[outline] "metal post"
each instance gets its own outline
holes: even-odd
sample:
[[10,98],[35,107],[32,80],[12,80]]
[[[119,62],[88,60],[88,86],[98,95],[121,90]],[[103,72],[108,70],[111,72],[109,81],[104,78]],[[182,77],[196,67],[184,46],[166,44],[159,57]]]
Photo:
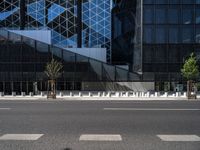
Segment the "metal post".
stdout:
[[20,30],[24,30],[25,28],[25,19],[26,7],[25,0],[20,0]]
[[82,47],[82,0],[77,0],[77,27],[78,25],[77,30],[77,47],[80,48]]

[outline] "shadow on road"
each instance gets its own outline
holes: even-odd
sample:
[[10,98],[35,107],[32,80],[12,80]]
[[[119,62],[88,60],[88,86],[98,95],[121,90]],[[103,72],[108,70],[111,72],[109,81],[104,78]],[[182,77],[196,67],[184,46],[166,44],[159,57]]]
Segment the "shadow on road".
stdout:
[[73,150],[70,148],[66,148],[63,150]]

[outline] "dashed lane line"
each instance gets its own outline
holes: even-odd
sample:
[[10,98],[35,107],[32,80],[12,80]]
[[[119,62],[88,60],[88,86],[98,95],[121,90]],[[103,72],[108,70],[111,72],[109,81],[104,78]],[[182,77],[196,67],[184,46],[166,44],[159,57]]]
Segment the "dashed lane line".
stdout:
[[0,108],[0,110],[11,110],[11,108]]
[[200,137],[196,135],[157,135],[162,141],[171,142],[199,142],[200,141]]
[[79,141],[122,141],[122,139],[121,135],[117,134],[82,134],[79,139]]
[[43,136],[43,134],[5,134],[0,137],[0,141],[3,140],[16,140],[31,141],[36,141],[37,140]]

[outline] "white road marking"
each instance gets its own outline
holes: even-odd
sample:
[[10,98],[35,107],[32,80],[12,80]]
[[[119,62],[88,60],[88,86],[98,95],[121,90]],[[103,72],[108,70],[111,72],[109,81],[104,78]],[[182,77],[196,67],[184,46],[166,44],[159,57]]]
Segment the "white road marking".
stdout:
[[12,108],[0,108],[0,110],[10,110]]
[[200,109],[175,109],[161,108],[104,108],[104,110],[108,110],[119,111],[117,110],[122,111],[146,111],[144,110],[151,111],[200,111]]
[[122,139],[121,135],[117,134],[84,134],[80,136],[79,141],[122,141]]
[[191,142],[200,141],[200,137],[196,135],[157,135],[162,141],[175,142]]
[[4,135],[0,137],[0,140],[25,140],[30,141],[28,140],[33,141],[37,140],[43,136],[43,134],[4,134]]

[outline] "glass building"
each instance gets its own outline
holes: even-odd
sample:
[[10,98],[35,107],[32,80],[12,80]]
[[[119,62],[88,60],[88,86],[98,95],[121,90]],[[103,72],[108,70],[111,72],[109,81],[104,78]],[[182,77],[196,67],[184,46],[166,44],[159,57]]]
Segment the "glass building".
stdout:
[[[121,26],[119,26],[120,30],[115,30],[115,35],[119,34],[123,35],[121,42],[117,41],[115,44],[115,36],[114,37],[113,45],[117,44],[122,45],[121,50],[122,49],[128,54],[133,54],[133,58],[129,57],[122,58],[121,62],[131,62],[130,59],[132,59],[133,64],[131,69],[142,74],[142,81],[150,81],[163,82],[174,82],[178,83],[184,80],[181,75],[180,71],[184,61],[193,51],[199,60],[200,56],[200,0],[132,0],[120,0],[115,2],[122,5],[120,9],[115,12],[113,12],[115,17],[120,13],[126,18],[128,13],[123,10],[132,10],[133,14],[132,17],[132,21],[134,24],[131,29],[134,34],[131,38],[135,41],[128,41],[126,37],[126,33],[118,32],[124,28]],[[117,53],[112,57],[120,56],[122,52],[115,51]],[[125,4],[127,4],[131,2],[135,4],[126,6]],[[126,48],[127,45],[134,45],[130,48]],[[114,20],[119,18],[114,17]],[[116,26],[114,22],[113,26]],[[131,39],[130,35],[128,39]],[[113,47],[113,51],[116,49]],[[128,8],[131,6],[131,9]],[[126,43],[125,45],[122,43]]]
[[[56,90],[105,90],[107,89],[114,90],[114,87],[108,85],[114,82],[140,81],[140,78],[138,74],[130,72],[126,69],[109,64],[111,49],[111,12],[112,4],[110,0],[85,0],[83,1],[75,0],[4,0],[0,2],[0,91],[6,92],[4,93],[9,95],[13,91],[17,93],[23,92],[30,93],[28,92],[47,91],[47,78],[44,72],[46,64],[53,58],[61,62],[64,66],[60,77],[57,81]],[[101,60],[101,55],[106,59]]]
[[132,70],[133,60],[134,39],[135,33],[135,26],[136,6],[136,1],[132,0],[127,0],[121,1],[117,0],[112,2],[115,4],[113,5],[112,14],[112,40],[112,61],[114,64],[121,65],[127,65],[129,66],[130,70]]
[[2,0],[0,3],[0,27],[5,27],[11,29],[19,29],[19,28],[27,30],[52,30],[52,44],[62,47],[71,48],[83,47],[88,48],[107,48],[107,60],[110,61],[111,45],[111,13],[112,3],[108,0],[99,1],[97,0],[83,0],[85,1],[77,0],[15,0]]
[[148,72],[153,73],[151,77],[157,81],[170,81],[170,82],[183,80],[180,71],[185,59],[194,51],[198,59],[200,55],[200,8],[200,0],[144,0],[143,3],[143,48],[142,46],[143,61],[142,68],[143,72]]

